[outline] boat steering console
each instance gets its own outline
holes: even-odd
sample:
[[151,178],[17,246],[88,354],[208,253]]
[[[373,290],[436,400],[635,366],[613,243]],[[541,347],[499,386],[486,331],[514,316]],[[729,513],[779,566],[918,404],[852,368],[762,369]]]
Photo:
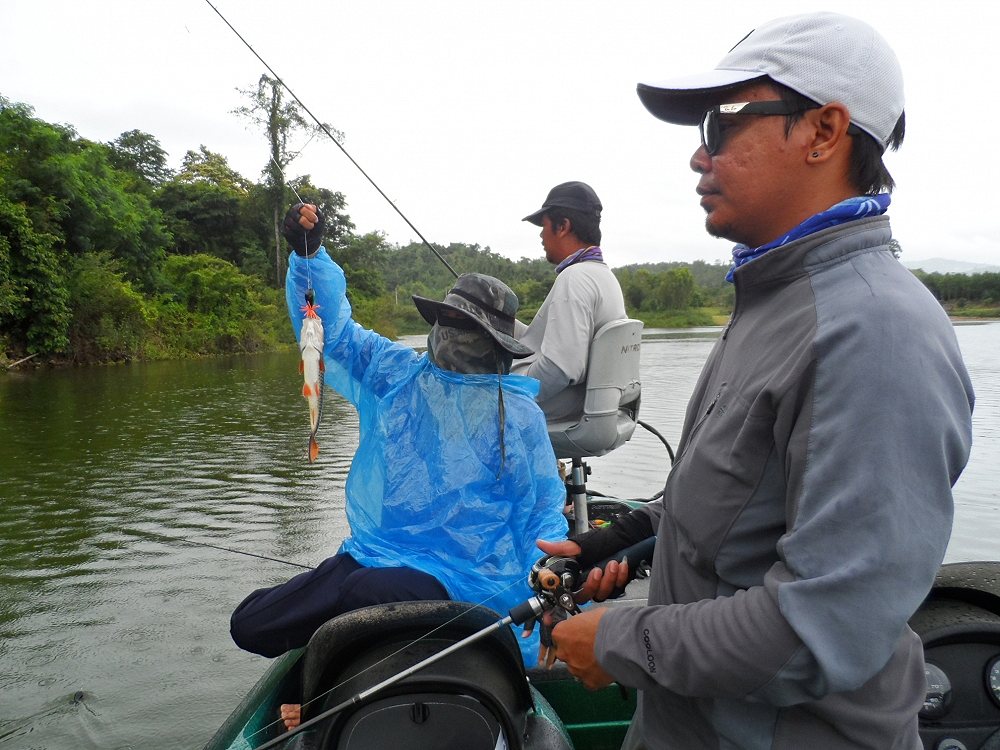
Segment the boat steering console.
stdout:
[[910,626],[922,639],[925,657],[926,697],[919,715],[921,739],[925,750],[1000,750],[1000,562],[951,563],[943,566],[927,599],[910,621]]

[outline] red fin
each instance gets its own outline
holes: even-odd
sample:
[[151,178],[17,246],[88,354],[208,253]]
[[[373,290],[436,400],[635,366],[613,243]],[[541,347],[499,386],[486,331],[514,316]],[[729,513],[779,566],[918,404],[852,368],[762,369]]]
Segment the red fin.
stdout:
[[299,374],[304,374],[304,363],[301,359],[298,366]]
[[319,452],[319,448],[318,444],[313,435],[310,435],[309,444],[309,462],[311,463],[315,462],[318,456]]
[[319,368],[320,372],[325,372],[325,360],[322,358],[320,358],[319,363]]
[[304,383],[302,391],[302,395],[307,398],[313,395],[309,383]]

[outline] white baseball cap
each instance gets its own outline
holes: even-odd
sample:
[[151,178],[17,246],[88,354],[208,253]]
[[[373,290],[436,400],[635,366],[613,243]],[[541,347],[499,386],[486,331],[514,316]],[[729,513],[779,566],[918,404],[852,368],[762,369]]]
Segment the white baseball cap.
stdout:
[[883,37],[865,22],[842,14],[819,12],[780,18],[769,22],[752,31],[732,48],[714,70],[655,83],[638,83],[637,90],[640,100],[654,116],[667,122],[684,125],[698,125],[707,109],[722,102],[719,95],[755,79],[766,76],[823,105],[836,101],[846,105],[854,124],[874,137],[884,149],[903,110],[904,103],[902,73],[897,58]]

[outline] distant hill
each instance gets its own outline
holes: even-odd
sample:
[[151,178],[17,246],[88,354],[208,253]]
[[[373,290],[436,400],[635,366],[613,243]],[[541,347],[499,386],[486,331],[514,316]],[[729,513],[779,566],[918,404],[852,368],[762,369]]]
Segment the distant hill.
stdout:
[[1000,272],[1000,265],[967,262],[938,258],[934,258],[923,260],[913,260],[901,258],[900,262],[906,267],[912,269],[920,269],[928,273],[938,273],[945,274],[949,273],[964,274],[993,273]]

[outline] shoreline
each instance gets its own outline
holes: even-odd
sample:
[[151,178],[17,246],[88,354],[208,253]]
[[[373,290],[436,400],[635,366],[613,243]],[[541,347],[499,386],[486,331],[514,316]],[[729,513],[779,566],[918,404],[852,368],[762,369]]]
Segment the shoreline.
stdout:
[[[207,358],[252,354],[266,354],[291,352],[295,350],[295,344],[286,344],[275,348],[250,352],[190,353],[184,356],[161,358],[137,358],[125,360],[116,360],[85,362],[75,362],[69,359],[56,357],[47,359],[38,359],[38,354],[25,355],[20,352],[12,362],[5,353],[0,352],[0,373],[23,372],[45,368],[55,369],[60,368],[128,365],[136,363],[147,363],[167,361],[195,360]],[[995,323],[1000,323],[1000,307],[996,316],[964,316],[948,313],[948,317],[953,325],[965,325]],[[715,319],[710,323],[665,326],[650,324],[645,325],[649,328],[697,328],[705,325],[724,326],[728,318],[724,316],[711,316]],[[405,333],[400,336],[425,335],[421,332],[415,334]]]

